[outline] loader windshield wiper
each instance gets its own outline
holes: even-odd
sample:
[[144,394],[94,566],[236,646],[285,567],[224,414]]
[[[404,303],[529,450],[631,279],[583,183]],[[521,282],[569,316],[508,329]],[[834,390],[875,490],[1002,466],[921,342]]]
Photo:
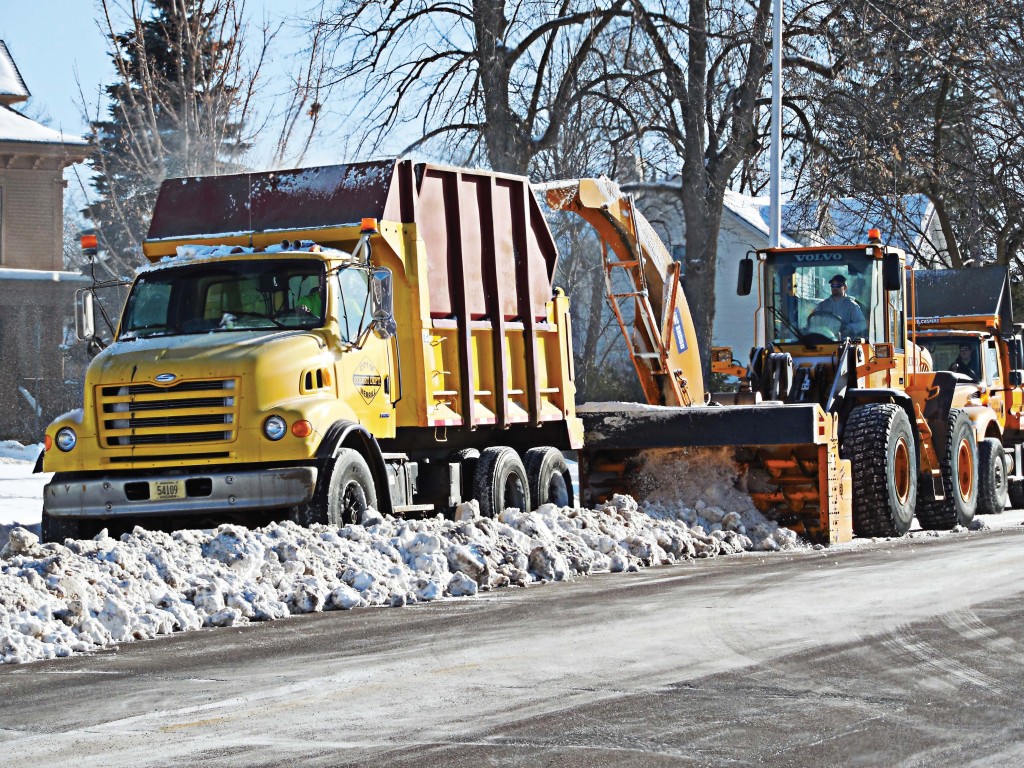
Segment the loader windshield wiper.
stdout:
[[813,343],[794,326],[785,315],[778,310],[776,306],[770,304],[769,309],[782,324],[795,335],[798,341],[805,346],[810,347],[817,346]]

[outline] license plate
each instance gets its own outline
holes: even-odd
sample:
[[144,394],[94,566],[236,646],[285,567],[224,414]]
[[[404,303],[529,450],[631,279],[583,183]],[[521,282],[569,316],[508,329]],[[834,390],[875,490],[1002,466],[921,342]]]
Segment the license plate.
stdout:
[[172,500],[185,498],[186,494],[185,487],[185,481],[179,480],[177,481],[152,481],[149,483],[150,487],[150,498],[154,500]]

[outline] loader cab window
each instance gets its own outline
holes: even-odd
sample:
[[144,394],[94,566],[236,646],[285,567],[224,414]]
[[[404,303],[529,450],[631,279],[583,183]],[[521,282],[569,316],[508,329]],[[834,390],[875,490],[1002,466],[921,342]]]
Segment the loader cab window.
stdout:
[[771,255],[766,265],[768,338],[780,344],[808,342],[817,344],[836,343],[844,337],[865,338],[873,342],[885,341],[886,296],[883,290],[880,264],[860,251],[814,251]]

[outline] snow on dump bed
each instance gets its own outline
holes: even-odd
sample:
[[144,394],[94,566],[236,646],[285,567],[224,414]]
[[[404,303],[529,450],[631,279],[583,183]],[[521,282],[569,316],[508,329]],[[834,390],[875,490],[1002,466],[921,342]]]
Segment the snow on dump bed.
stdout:
[[702,531],[670,518],[654,519],[640,511],[632,497],[615,496],[614,501],[595,510],[545,507],[529,514],[509,509],[495,519],[481,518],[475,501],[460,506],[458,519],[395,520],[370,513],[362,526],[302,528],[287,522],[252,530],[233,525],[168,533],[136,530],[116,540],[101,533],[96,539],[43,545],[34,534],[17,527],[0,557],[0,660],[9,664],[90,651],[118,643],[207,626],[230,626],[318,611],[373,606],[398,606],[474,594],[479,590],[567,579],[580,574],[627,571],[681,560],[737,553],[754,545],[748,537],[734,530]]

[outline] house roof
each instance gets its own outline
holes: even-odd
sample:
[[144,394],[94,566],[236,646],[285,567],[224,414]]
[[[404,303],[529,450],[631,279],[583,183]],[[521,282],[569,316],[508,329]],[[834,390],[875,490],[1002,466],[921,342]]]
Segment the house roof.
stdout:
[[0,104],[0,142],[26,142],[40,144],[75,146],[87,146],[88,142],[84,139],[68,135],[40,124],[23,115],[6,105]]
[[30,94],[4,41],[0,40],[0,104],[9,104],[27,100]]
[[[769,206],[766,197],[754,197],[741,194],[731,190],[726,190],[724,197],[724,212],[730,214],[738,221],[747,227],[754,230],[765,239],[769,238],[770,232],[768,220],[769,214]],[[779,238],[782,247],[798,246],[800,244],[783,235]],[[762,247],[761,243],[751,244],[755,247]],[[783,227],[784,233],[787,228]]]

